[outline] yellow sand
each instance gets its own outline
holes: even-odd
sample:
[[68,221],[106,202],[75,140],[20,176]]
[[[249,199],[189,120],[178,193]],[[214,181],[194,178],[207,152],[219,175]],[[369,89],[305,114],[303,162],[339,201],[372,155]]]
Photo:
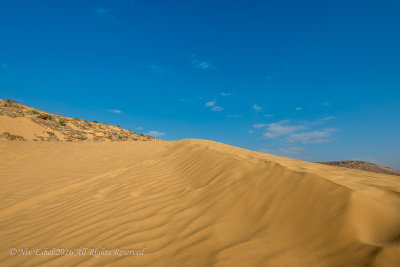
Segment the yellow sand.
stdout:
[[[45,127],[42,127],[37,124],[33,122],[29,119],[24,117],[12,118],[7,116],[1,115],[0,116],[0,133],[7,132],[11,133],[18,136],[22,136],[29,140],[35,138],[35,135],[42,135],[44,131]],[[11,131],[9,130],[12,129]]]
[[[194,140],[182,141],[70,143],[0,141],[0,266],[251,266],[400,266],[400,177],[326,166],[249,151],[210,141]],[[114,255],[93,256],[9,255],[9,248],[23,249],[52,248],[76,249],[91,248],[112,250],[117,249],[134,249],[143,251],[143,255],[118,256]]]

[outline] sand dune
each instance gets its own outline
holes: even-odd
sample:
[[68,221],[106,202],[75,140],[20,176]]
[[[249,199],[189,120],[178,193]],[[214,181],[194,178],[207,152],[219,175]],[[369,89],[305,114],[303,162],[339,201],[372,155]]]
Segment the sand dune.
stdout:
[[154,140],[155,138],[145,135],[136,133],[132,131],[116,126],[106,124],[95,121],[91,122],[77,118],[71,118],[57,114],[53,114],[27,106],[9,99],[0,99],[0,140],[42,141],[65,141],[67,142],[78,141],[145,141]]
[[[400,266],[400,177],[309,163],[241,149],[210,141],[196,140],[182,140],[173,142],[160,141],[111,143],[103,142],[70,143],[56,142],[0,142],[0,266],[267,266]],[[143,255],[64,256],[46,255],[9,255],[9,248],[61,248],[134,249],[143,251]]]
[[400,176],[400,171],[393,169],[389,167],[383,167],[373,163],[362,161],[349,160],[346,160],[342,161],[337,161],[317,162],[318,163],[333,166],[348,168],[356,169],[373,172]]

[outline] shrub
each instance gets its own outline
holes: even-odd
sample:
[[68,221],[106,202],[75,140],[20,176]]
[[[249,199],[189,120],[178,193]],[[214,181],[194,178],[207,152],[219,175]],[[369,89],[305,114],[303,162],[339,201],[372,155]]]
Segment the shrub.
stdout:
[[60,125],[62,126],[66,126],[66,124],[64,120],[60,119],[59,122]]
[[38,116],[40,118],[44,120],[51,120],[54,118],[49,114],[42,114]]
[[94,123],[98,123],[98,121],[94,120],[95,121],[91,121]]
[[11,105],[15,102],[14,101],[8,98],[9,99],[5,99],[3,105],[4,107],[8,107],[13,106]]
[[85,140],[88,138],[85,136],[77,136],[76,138],[80,140]]
[[39,112],[35,110],[32,110],[32,113],[36,115],[40,113]]

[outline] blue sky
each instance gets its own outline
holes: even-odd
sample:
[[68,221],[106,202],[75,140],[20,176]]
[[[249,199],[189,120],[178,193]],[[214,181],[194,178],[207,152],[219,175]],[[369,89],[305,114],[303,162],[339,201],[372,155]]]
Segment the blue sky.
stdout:
[[27,105],[55,113],[122,126],[137,132],[152,134],[168,140],[187,138],[209,139],[254,150],[311,161],[355,159],[366,160],[400,169],[400,11],[400,3],[396,1],[209,1],[202,0],[182,1],[123,0],[107,1],[13,1],[1,1],[0,8],[0,97],[16,99]]

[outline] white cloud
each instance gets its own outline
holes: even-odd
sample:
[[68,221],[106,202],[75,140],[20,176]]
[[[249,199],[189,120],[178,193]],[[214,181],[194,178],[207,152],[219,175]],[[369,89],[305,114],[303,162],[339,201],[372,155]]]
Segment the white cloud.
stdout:
[[256,131],[252,130],[249,130],[248,133],[250,134],[252,134]]
[[[328,142],[335,140],[332,138],[333,134],[339,129],[333,128],[314,129],[317,126],[323,124],[328,121],[334,119],[334,116],[328,116],[311,122],[307,121],[303,121],[298,123],[293,123],[289,120],[283,120],[273,123],[266,124],[264,123],[259,123],[252,125],[255,130],[259,129],[263,129],[262,136],[267,139],[273,139],[278,138],[280,143],[285,142],[288,144],[300,143],[307,144],[314,144]],[[294,146],[289,146],[289,148],[284,148],[272,150],[270,149],[268,150],[280,154],[288,154],[288,155],[297,153],[301,149],[297,149],[295,152]]]
[[274,116],[273,114],[264,114],[264,117],[270,118]]
[[205,107],[207,107],[211,108],[211,111],[216,111],[216,112],[224,110],[223,109],[223,108],[219,106],[216,105],[216,100],[211,100],[213,101],[209,101],[205,103]]
[[144,127],[140,126],[136,128],[139,130],[142,130],[143,128]]
[[314,125],[319,125],[324,123],[335,118],[334,116],[327,116],[321,119],[317,119],[317,120],[311,123]]
[[208,69],[212,69],[213,67],[213,65],[209,62],[205,61],[193,60],[192,63],[194,67],[194,68],[199,69],[205,70]]
[[298,111],[302,110],[302,108],[300,107],[296,107],[295,110]]
[[215,70],[216,68],[211,62],[199,59],[198,59],[196,55],[190,55],[192,66],[193,68],[201,70]]
[[118,114],[121,114],[123,112],[120,110],[107,110],[110,112]]
[[216,102],[214,99],[213,101],[209,101],[205,103],[205,106],[208,107],[214,106],[216,103]]
[[288,135],[296,131],[302,130],[307,128],[306,126],[302,125],[289,125],[290,121],[291,120],[283,120],[276,123],[272,123],[268,124],[267,129],[268,130],[262,134],[266,138],[274,138]]
[[94,8],[93,11],[94,12],[98,15],[102,16],[106,16],[110,14],[110,10],[107,9],[102,7],[96,7],[98,8]]
[[337,131],[337,129],[335,128],[325,128],[325,129],[308,132],[290,134],[287,139],[288,142],[292,143],[297,142],[301,142],[305,144],[309,144],[322,143],[331,141],[330,137],[331,137],[333,133]]
[[253,104],[252,106],[253,110],[257,111],[257,112],[262,110],[262,107],[256,104]]
[[258,129],[263,128],[268,126],[268,124],[262,123],[257,123],[259,124],[255,124],[252,126],[256,129]]
[[302,123],[309,125],[314,125],[312,126],[321,125],[325,123],[330,120],[334,119],[336,117],[332,116],[326,116],[326,117],[319,119],[318,119],[314,121],[303,121]]
[[213,106],[211,109],[211,111],[221,111],[224,109],[222,107],[218,106]]
[[227,96],[230,96],[232,94],[230,93],[221,92],[221,96],[225,96],[223,97]]
[[166,134],[158,131],[150,131],[145,134],[148,135],[155,137],[161,137],[165,135]]

